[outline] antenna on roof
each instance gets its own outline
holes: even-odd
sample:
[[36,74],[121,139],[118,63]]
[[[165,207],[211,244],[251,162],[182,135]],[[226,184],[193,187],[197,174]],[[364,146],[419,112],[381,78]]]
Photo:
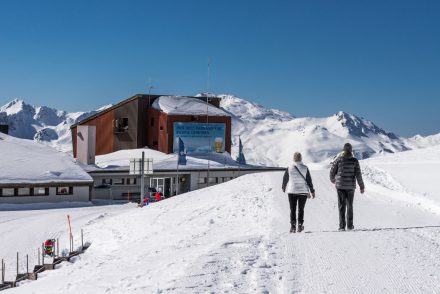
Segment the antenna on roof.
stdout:
[[152,106],[151,105],[151,100],[150,102],[151,98],[150,99],[151,95],[151,90],[154,88],[151,83],[151,78],[149,78],[149,82],[148,93],[148,99],[149,105],[148,107]]
[[[208,58],[207,71],[207,81],[206,100],[206,120],[207,126],[208,128],[209,118],[209,101],[210,73],[210,62],[211,64],[210,58]],[[210,166],[211,146],[211,136],[208,136],[209,140],[208,162],[207,173],[207,185],[209,188],[210,172]]]

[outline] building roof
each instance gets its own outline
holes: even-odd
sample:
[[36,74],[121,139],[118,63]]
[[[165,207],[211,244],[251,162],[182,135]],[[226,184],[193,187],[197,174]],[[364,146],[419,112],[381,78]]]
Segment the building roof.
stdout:
[[[71,125],[71,129],[76,127],[77,125],[81,125],[93,119],[113,110],[123,105],[138,99],[146,99],[150,98],[153,101],[159,97],[178,97],[176,96],[168,95],[146,94],[137,94],[135,95],[123,100],[116,104],[102,110],[76,123]],[[200,101],[204,100],[207,98],[202,96],[198,97],[188,96],[178,96],[180,97],[196,99]],[[221,98],[217,97],[209,97],[209,101],[216,100],[221,100]],[[205,111],[204,115],[206,115],[206,103],[205,106]],[[215,106],[211,106],[214,108],[218,110]]]
[[76,164],[73,158],[46,145],[29,140],[16,138],[5,134],[0,133],[0,152],[1,156],[0,181],[0,185],[15,184],[68,183],[91,183],[92,179],[80,166]]
[[152,107],[165,113],[169,115],[198,115],[221,116],[230,116],[229,114],[220,108],[208,103],[201,97],[196,98],[192,97],[180,96],[161,96],[153,101]]

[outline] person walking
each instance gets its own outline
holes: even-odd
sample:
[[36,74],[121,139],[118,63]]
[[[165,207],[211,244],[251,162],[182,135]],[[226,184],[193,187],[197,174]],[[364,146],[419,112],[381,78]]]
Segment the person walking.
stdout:
[[353,149],[351,143],[346,143],[343,148],[342,152],[334,162],[330,170],[330,181],[336,186],[338,198],[339,218],[339,231],[345,231],[346,226],[348,230],[354,230],[353,219],[353,201],[357,182],[360,188],[362,195],[365,191],[365,186],[363,181],[359,162],[353,155]]
[[[290,207],[290,220],[291,226],[290,233],[300,232],[304,230],[304,210],[307,198],[315,198],[315,190],[314,190],[311,176],[308,167],[302,163],[302,155],[298,152],[294,152],[294,163],[289,167],[286,170],[283,177],[282,190],[289,195],[288,196]],[[297,222],[296,213],[296,209],[298,206],[298,227],[296,227]]]

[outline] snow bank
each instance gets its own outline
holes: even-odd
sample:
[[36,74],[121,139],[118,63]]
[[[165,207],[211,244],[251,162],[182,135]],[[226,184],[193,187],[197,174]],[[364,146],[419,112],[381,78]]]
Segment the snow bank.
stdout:
[[56,182],[60,183],[67,182],[92,182],[91,177],[79,166],[74,162],[73,158],[50,147],[28,140],[16,138],[0,133],[0,152],[1,158],[0,179],[0,183],[4,184],[17,183],[45,183]]
[[170,115],[206,115],[207,113],[211,116],[229,116],[226,112],[200,99],[188,97],[180,96],[161,96],[154,101],[152,105],[153,108],[160,110]]
[[397,198],[413,204],[419,205],[427,209],[440,213],[440,188],[438,184],[440,181],[440,146],[437,146],[428,148],[408,151],[368,159],[361,162],[366,180],[377,187],[378,186],[387,190],[391,190],[398,193],[389,193]]
[[440,181],[440,146],[433,147],[402,152],[381,157],[373,158],[364,161],[365,164],[379,168],[387,172],[403,186],[408,189],[408,191],[434,198],[440,202],[440,188],[438,184]]

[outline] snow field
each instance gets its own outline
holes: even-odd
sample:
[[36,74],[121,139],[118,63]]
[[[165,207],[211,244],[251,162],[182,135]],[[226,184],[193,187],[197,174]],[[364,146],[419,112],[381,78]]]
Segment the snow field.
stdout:
[[[287,196],[281,192],[282,173],[276,172],[247,175],[226,183],[181,195],[140,209],[129,205],[112,207],[115,211],[107,212],[107,207],[94,207],[96,211],[83,218],[86,238],[92,242],[91,247],[72,264],[65,264],[58,270],[45,274],[37,281],[23,285],[9,292],[16,293],[211,293],[438,293],[440,289],[440,259],[432,258],[440,255],[440,215],[434,211],[389,195],[389,191],[400,193],[386,188],[375,190],[380,183],[366,182],[367,192],[363,195],[356,192],[354,206],[354,223],[356,230],[352,232],[337,232],[338,220],[336,191],[328,178],[328,169],[311,170],[318,198],[307,202],[305,214],[305,233],[289,234],[289,209]],[[15,212],[14,217],[8,215],[12,225],[23,212]],[[54,217],[39,214],[41,221]],[[26,230],[36,230],[30,226]]]

